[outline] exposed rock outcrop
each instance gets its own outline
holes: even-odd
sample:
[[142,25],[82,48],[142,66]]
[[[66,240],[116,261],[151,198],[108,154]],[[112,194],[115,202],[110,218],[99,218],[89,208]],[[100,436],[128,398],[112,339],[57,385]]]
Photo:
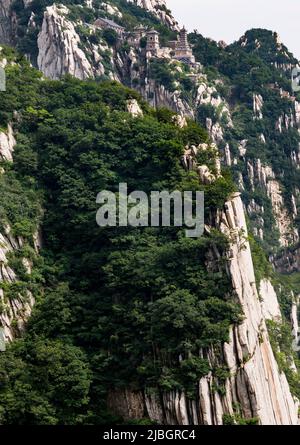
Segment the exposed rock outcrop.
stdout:
[[279,256],[274,259],[274,263],[277,270],[282,273],[287,273],[300,272],[300,246],[298,245],[293,248],[288,249],[282,252]]
[[[104,3],[104,1],[101,5],[101,9],[102,9],[108,13],[109,15],[114,16],[120,18],[122,17],[122,14],[117,7],[112,5],[108,3]],[[91,9],[93,6],[93,0],[87,0],[87,7],[88,5]]]
[[194,118],[194,112],[187,102],[182,98],[180,91],[176,91],[172,92],[168,91],[163,85],[158,85],[154,80],[148,80],[146,84],[145,90],[142,95],[147,98],[148,102],[155,108],[166,107],[170,108],[175,112],[182,116],[190,118]]
[[300,302],[300,296],[294,296],[294,300],[292,304],[291,314],[290,315],[292,327],[292,332],[294,339],[294,349],[299,352],[299,338],[300,330],[299,323],[299,319],[298,315]]
[[128,3],[132,3],[138,6],[143,8],[157,16],[160,20],[172,29],[179,31],[179,26],[177,21],[175,20],[167,6],[166,0],[127,0]]
[[[220,394],[214,390],[216,383],[215,378],[211,373],[201,379],[192,401],[183,391],[160,392],[157,388],[143,391],[115,390],[110,393],[108,403],[111,409],[127,420],[146,416],[159,423],[165,424],[222,425],[226,415],[234,419],[239,416],[245,419],[257,419],[262,425],[298,425],[298,401],[292,396],[285,374],[280,371],[271,346],[266,321],[272,320],[278,323],[283,321],[276,293],[271,283],[265,279],[260,283],[259,292],[257,288],[243,204],[239,193],[235,193],[225,205],[224,210],[217,218],[217,224],[230,241],[230,248],[228,252],[227,265],[228,274],[232,281],[232,288],[242,308],[244,317],[242,322],[231,329],[229,343],[223,344],[222,353],[218,357],[213,349],[205,353],[212,367],[217,361],[229,369],[231,375],[226,380],[224,393]],[[202,146],[186,148],[183,163],[187,169],[197,170],[196,156]],[[199,351],[201,356],[205,351]]]
[[262,111],[263,105],[263,99],[261,95],[253,95],[253,109],[254,117],[257,119],[261,120],[263,117]]
[[266,282],[261,285],[260,294],[263,304],[259,300],[256,285],[250,247],[247,240],[247,230],[242,202],[239,196],[235,195],[227,205],[226,218],[223,222],[223,231],[228,234],[234,229],[236,236],[236,241],[231,245],[232,251],[229,269],[236,292],[244,311],[245,319],[242,325],[235,327],[233,331],[236,349],[230,344],[228,348],[229,354],[226,363],[230,364],[231,358],[236,361],[231,364],[231,369],[236,369],[237,389],[241,383],[241,392],[237,392],[245,416],[251,412],[254,417],[259,417],[262,425],[275,424],[297,424],[298,411],[297,406],[290,393],[285,375],[280,372],[271,347],[265,323],[265,314],[267,318],[280,316],[278,304],[274,291]]

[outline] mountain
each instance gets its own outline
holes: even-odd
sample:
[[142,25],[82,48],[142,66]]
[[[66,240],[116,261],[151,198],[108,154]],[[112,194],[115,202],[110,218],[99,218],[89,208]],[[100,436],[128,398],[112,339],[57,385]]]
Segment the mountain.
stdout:
[[[117,422],[208,425],[236,424],[297,425],[300,393],[298,342],[299,269],[300,97],[292,91],[291,71],[299,63],[272,30],[252,29],[231,45],[205,38],[197,31],[189,34],[179,26],[164,0],[61,1],[41,0],[6,0],[0,4],[0,59],[7,76],[7,91],[1,93],[0,132],[0,303],[0,424],[99,424]],[[186,239],[181,228],[132,228],[100,229],[95,222],[97,193],[103,189],[117,191],[116,184],[126,182],[130,190],[205,190],[205,235],[198,239]]]

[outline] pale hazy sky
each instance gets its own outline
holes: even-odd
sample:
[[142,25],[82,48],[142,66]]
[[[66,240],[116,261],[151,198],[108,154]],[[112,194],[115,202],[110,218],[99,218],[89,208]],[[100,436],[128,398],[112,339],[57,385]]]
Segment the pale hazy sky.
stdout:
[[189,31],[196,29],[206,37],[210,37],[218,41],[223,39],[227,43],[231,43],[243,35],[246,30],[253,28],[266,28],[279,33],[281,40],[298,59],[300,59],[300,0],[167,0],[168,7],[172,10],[174,15],[180,24],[185,24]]

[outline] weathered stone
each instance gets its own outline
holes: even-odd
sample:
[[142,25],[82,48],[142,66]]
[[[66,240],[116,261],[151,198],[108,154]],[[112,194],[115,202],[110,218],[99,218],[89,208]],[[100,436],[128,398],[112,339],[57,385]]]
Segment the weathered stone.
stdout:
[[11,125],[9,124],[5,133],[4,132],[0,132],[0,159],[12,162],[13,158],[13,153],[16,142],[13,133]]
[[38,58],[38,65],[40,70],[48,77],[52,79],[57,79],[66,74],[70,74],[80,79],[85,79],[93,76],[93,70],[91,65],[82,49],[79,47],[80,39],[75,30],[73,23],[68,20],[63,16],[69,11],[65,6],[55,4],[46,8],[41,31],[38,37],[38,47],[39,51]]

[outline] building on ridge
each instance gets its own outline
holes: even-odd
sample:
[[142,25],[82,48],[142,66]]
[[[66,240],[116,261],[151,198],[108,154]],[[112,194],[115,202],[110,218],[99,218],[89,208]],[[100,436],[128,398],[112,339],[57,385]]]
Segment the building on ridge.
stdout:
[[176,46],[175,47],[175,52],[174,59],[189,64],[195,64],[196,62],[195,58],[193,54],[193,51],[188,41],[188,33],[184,26],[180,32],[179,40]]
[[142,25],[138,25],[140,26],[135,27],[133,31],[128,33],[127,34],[127,42],[131,45],[138,48],[139,46],[140,48],[140,43],[142,38],[146,37],[147,31],[147,29]]

